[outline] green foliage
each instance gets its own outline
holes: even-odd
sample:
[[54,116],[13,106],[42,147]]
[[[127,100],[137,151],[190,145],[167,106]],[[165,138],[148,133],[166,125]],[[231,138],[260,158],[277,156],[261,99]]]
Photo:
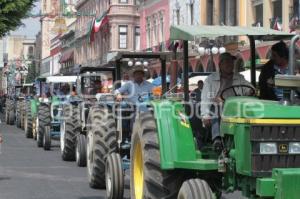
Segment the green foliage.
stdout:
[[35,69],[35,64],[34,62],[28,65],[28,74],[26,78],[26,83],[30,83],[34,82],[34,81],[37,76]]
[[[36,62],[34,61],[30,61],[32,62],[27,65],[28,67],[28,73],[26,79],[26,83],[30,83],[34,82],[34,81],[37,76],[36,67]],[[33,56],[29,56],[28,59],[32,59],[34,58]]]
[[37,0],[0,0],[0,37],[4,36],[5,35],[10,31],[14,30],[18,27],[22,25],[21,19],[22,21],[22,19],[27,17],[29,12],[33,6],[33,3]]

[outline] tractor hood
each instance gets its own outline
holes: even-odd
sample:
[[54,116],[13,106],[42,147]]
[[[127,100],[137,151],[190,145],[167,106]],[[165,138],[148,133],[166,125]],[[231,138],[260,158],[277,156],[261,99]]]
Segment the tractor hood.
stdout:
[[223,112],[223,119],[233,118],[252,119],[300,119],[300,115],[299,114],[300,110],[300,106],[286,106],[282,105],[275,101],[260,100],[260,99],[252,97],[232,97],[227,99],[224,105]]

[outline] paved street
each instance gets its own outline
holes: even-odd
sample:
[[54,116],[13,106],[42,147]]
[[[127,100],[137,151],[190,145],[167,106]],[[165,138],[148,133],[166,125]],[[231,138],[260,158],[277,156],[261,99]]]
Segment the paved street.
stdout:
[[[54,148],[50,151],[45,151],[36,147],[36,142],[30,139],[26,139],[22,131],[14,126],[9,126],[2,123],[0,125],[0,133],[2,134],[4,142],[0,147],[0,199],[104,199],[106,194],[105,190],[94,190],[88,187],[86,172],[86,168],[77,168],[74,162],[65,162],[61,160],[58,142]],[[231,195],[226,195],[225,199],[240,199],[241,197],[238,193]],[[128,198],[129,192],[127,189],[124,196]],[[127,178],[127,188],[128,186],[128,176]]]
[[98,199],[105,198],[105,190],[94,190],[88,187],[86,172],[86,168],[77,168],[74,162],[63,162],[61,159],[58,147],[53,148],[53,150],[49,152],[37,148],[36,143],[32,140],[26,139],[22,131],[13,126],[7,126],[2,123],[0,126],[0,131],[3,136],[4,142],[1,147],[0,162],[0,199]]

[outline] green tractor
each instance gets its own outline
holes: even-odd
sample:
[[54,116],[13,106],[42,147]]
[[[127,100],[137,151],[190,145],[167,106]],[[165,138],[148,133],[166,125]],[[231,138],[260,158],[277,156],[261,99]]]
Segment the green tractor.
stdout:
[[25,120],[26,104],[26,103],[32,99],[33,95],[33,84],[24,84],[21,86],[16,87],[16,91],[19,90],[17,93],[19,93],[17,98],[16,113],[16,124],[18,128],[24,129]]
[[10,86],[9,89],[6,101],[5,107],[5,118],[6,124],[13,125],[15,124],[16,116],[16,107],[18,99],[18,95],[19,95],[18,91],[20,91],[19,86]]
[[34,86],[35,94],[33,97],[26,102],[26,105],[24,117],[24,126],[25,134],[26,138],[32,138],[36,139],[38,130],[38,121],[37,119],[38,107],[45,96],[46,86],[45,81],[46,83],[46,78],[42,77],[38,77],[35,81],[33,85]]
[[[276,84],[286,90],[291,100],[287,96],[285,101],[280,102],[259,100],[257,97],[239,96],[229,98],[225,101],[220,128],[224,147],[221,153],[217,153],[213,149],[211,141],[207,141],[203,147],[198,146],[195,137],[195,133],[200,128],[201,118],[197,120],[191,120],[191,109],[189,97],[188,42],[203,37],[214,38],[224,36],[249,36],[251,49],[251,79],[254,86],[256,82],[255,73],[256,69],[255,62],[255,40],[267,40],[290,39],[293,35],[287,33],[255,27],[248,28],[244,27],[212,26],[172,26],[171,31],[171,40],[183,40],[184,68],[183,78],[184,92],[184,100],[176,100],[168,98],[152,101],[148,112],[140,112],[137,116],[131,141],[131,199],[154,198],[202,199],[219,198],[223,192],[241,191],[245,197],[254,198],[297,199],[300,194],[299,184],[300,180],[300,107],[294,104],[294,96],[290,90],[299,87],[299,77],[293,76],[293,55],[290,62],[290,75],[276,77]],[[300,36],[296,36],[291,43],[291,56],[294,52],[294,45]],[[200,134],[207,134],[205,131]]]

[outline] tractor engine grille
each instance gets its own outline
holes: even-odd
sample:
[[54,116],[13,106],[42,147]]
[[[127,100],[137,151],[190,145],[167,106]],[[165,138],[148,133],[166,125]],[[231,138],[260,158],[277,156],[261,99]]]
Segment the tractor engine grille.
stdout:
[[[251,153],[252,175],[256,177],[266,177],[271,175],[273,168],[300,168],[300,154],[290,154],[288,149],[289,143],[294,142],[300,142],[300,125],[253,125],[250,128],[250,138],[252,150]],[[276,143],[277,150],[277,154],[260,154],[260,143]]]

